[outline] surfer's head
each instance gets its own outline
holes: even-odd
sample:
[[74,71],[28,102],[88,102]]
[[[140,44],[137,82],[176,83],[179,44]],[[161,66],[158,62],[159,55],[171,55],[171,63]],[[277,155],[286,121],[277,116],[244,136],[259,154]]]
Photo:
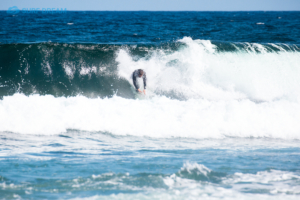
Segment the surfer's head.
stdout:
[[138,76],[141,77],[143,76],[144,72],[142,69],[139,69],[138,72]]

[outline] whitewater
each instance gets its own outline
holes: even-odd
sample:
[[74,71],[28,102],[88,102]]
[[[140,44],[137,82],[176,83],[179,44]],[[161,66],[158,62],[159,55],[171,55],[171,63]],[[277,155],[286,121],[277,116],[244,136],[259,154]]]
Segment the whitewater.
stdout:
[[[300,12],[82,12],[53,13],[48,15],[37,12],[12,14],[0,11],[0,123],[0,199],[66,199],[83,200],[116,199],[204,199],[212,200],[225,199],[239,199],[299,199],[300,193],[300,52]],[[144,69],[147,74],[147,96],[136,94],[130,76],[135,69]]]
[[[219,52],[217,46],[208,41],[202,40],[193,40],[189,37],[185,37],[177,42],[185,44],[174,52],[169,52],[159,49],[151,50],[145,58],[135,59],[126,48],[120,48],[116,53],[117,71],[114,72],[119,79],[125,79],[131,86],[130,74],[136,69],[142,68],[147,72],[148,80],[148,98],[143,100],[137,99],[128,99],[117,96],[118,89],[111,98],[90,98],[80,95],[69,97],[55,97],[51,95],[32,94],[28,96],[21,93],[3,97],[0,104],[1,118],[0,131],[5,131],[26,134],[59,134],[71,129],[86,131],[100,131],[120,135],[127,135],[161,137],[215,138],[234,137],[261,137],[291,139],[300,139],[300,103],[300,84],[298,80],[300,76],[300,52],[295,48],[288,51],[278,46],[271,44],[277,51],[268,50],[266,46],[258,44],[245,44],[243,49],[236,48],[236,52]],[[81,77],[99,73],[101,69],[94,66],[85,66],[78,69]],[[72,80],[74,75],[69,68],[64,67],[65,74]]]

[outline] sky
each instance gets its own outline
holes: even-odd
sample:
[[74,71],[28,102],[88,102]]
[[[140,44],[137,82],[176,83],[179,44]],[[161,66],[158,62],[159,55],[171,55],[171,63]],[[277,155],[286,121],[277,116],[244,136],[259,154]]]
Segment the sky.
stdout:
[[25,8],[29,9],[34,8],[56,8],[70,10],[92,10],[103,11],[107,10],[114,11],[135,11],[139,10],[156,11],[300,11],[300,0],[0,0],[0,10],[6,10],[16,5],[20,10]]

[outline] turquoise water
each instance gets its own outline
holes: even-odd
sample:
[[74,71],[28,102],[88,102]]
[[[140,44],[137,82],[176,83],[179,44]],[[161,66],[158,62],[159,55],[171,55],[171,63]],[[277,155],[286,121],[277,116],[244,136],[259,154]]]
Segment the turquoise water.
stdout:
[[75,131],[69,131],[64,134],[53,136],[23,135],[8,133],[1,133],[1,193],[3,199],[12,199],[16,198],[31,199],[102,198],[126,199],[130,198],[153,199],[170,198],[174,199],[199,198],[219,199],[225,196],[230,199],[240,198],[247,199],[256,198],[297,199],[299,192],[300,170],[299,141],[285,141],[273,139],[241,139],[237,138],[217,139],[190,139],[184,138],[160,139],[126,136],[117,136],[96,132],[95,133]]

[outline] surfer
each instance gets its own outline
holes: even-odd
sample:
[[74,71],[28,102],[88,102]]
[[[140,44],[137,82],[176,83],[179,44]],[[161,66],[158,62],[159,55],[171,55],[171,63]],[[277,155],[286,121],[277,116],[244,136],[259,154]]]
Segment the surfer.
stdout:
[[146,72],[145,73],[142,69],[138,69],[136,70],[132,73],[132,75],[133,83],[135,87],[137,92],[142,93],[142,92],[139,88],[139,83],[137,82],[137,78],[143,78],[144,88],[143,93],[146,94],[146,87],[147,83]]

